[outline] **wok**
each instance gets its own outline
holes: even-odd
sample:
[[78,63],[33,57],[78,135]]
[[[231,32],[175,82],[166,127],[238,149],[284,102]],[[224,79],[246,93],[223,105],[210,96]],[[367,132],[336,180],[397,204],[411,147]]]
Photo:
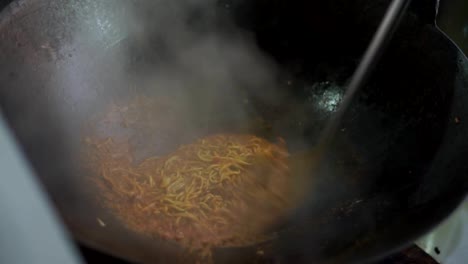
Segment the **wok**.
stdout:
[[[94,115],[114,101],[125,100],[139,94],[159,98],[171,107],[164,113],[147,113],[153,120],[162,120],[160,126],[150,131],[130,131],[122,127],[112,129],[111,133],[134,133],[137,154],[142,158],[150,154],[165,154],[180,145],[214,133],[249,133],[271,139],[281,136],[286,140],[291,153],[313,149],[322,129],[339,104],[347,83],[386,8],[388,1],[271,1],[165,1],[17,0],[5,7],[0,13],[0,106],[32,164],[70,230],[80,243],[127,259],[145,262],[187,261],[192,257],[170,242],[142,237],[129,231],[95,203],[95,189],[84,181],[86,174],[79,161],[87,126]],[[364,262],[392,252],[420,236],[448,215],[466,195],[468,164],[465,159],[468,153],[468,62],[462,53],[434,25],[434,7],[427,5],[421,13],[420,2],[415,2],[393,39],[366,87],[358,93],[343,121],[339,132],[321,164],[320,171],[313,174],[307,197],[290,216],[288,222],[277,230],[276,238],[263,244],[241,248],[218,248],[214,253],[215,263],[276,261],[291,263],[321,263]],[[96,223],[97,216],[106,222],[105,228]]]

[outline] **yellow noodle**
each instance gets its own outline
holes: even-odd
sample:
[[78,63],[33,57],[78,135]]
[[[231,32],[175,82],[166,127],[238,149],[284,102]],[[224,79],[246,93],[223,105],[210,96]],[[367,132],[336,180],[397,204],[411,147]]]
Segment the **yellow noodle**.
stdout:
[[165,167],[167,167],[172,163],[177,160],[180,159],[178,156],[174,156],[170,158],[165,162]]
[[[263,211],[255,211],[255,204],[250,208],[251,203],[257,201],[273,208],[281,208],[284,200],[281,190],[287,186],[279,186],[280,194],[272,194],[258,183],[250,168],[259,157],[267,160],[266,164],[271,167],[275,177],[283,177],[287,175],[286,151],[259,138],[251,136],[219,135],[198,140],[193,144],[182,146],[172,154],[165,157],[149,157],[137,165],[132,164],[133,156],[128,145],[115,143],[112,139],[108,138],[101,142],[94,143],[92,139],[86,139],[86,143],[94,146],[97,151],[93,157],[99,161],[94,163],[100,167],[99,171],[105,184],[99,184],[100,188],[109,188],[109,193],[102,195],[109,198],[108,206],[114,208],[116,213],[133,229],[152,235],[159,234],[167,238],[175,237],[182,244],[190,248],[195,248],[207,250],[203,254],[209,255],[211,247],[231,244],[241,245],[247,241],[257,241],[258,234],[255,235],[256,217],[248,220],[239,213],[261,215]],[[183,232],[183,239],[176,235],[167,230],[176,230]],[[112,197],[117,201],[126,201],[125,203],[111,202]],[[146,224],[140,219],[148,219]],[[273,201],[278,204],[269,205]],[[204,247],[201,243],[207,243]],[[129,212],[134,212],[134,216]]]

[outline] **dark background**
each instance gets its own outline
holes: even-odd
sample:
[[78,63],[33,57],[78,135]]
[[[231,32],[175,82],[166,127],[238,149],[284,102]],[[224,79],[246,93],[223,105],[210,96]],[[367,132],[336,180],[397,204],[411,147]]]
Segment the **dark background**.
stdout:
[[468,54],[468,1],[464,0],[446,0],[441,2],[437,23],[440,28],[462,49],[465,54]]

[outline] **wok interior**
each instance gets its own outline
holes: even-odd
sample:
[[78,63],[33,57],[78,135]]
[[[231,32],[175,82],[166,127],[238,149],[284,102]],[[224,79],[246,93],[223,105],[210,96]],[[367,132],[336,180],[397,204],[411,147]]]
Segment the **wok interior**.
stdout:
[[[164,121],[157,126],[136,131],[114,128],[104,131],[110,134],[134,134],[137,151],[142,158],[149,154],[166,154],[178,146],[210,134],[221,133],[250,133],[269,139],[282,136],[293,153],[313,148],[325,123],[338,106],[346,85],[386,6],[386,0],[371,4],[365,1],[217,1],[219,14],[214,14],[188,0],[182,12],[179,6],[164,6],[180,15],[181,24],[170,24],[158,4],[141,1],[131,7],[139,16],[128,19],[128,2],[109,3],[84,1],[54,1],[48,6],[41,6],[38,1],[30,1],[26,8],[18,8],[9,14],[17,27],[10,28],[1,23],[1,105],[32,163],[74,234],[88,244],[129,258],[158,260],[184,256],[177,248],[160,241],[149,241],[128,232],[92,202],[93,188],[82,183],[83,171],[77,162],[83,138],[93,117],[109,104],[143,95],[163,101],[167,108],[160,112],[148,113],[151,118]],[[425,207],[443,196],[452,184],[460,182],[461,178],[452,172],[461,166],[459,162],[443,175],[431,167],[446,134],[450,133],[450,120],[455,91],[456,53],[443,36],[412,14],[407,17],[366,88],[360,93],[347,115],[334,145],[325,157],[320,171],[315,174],[309,197],[278,234],[279,239],[261,247],[268,257],[283,256],[297,262],[310,260],[323,261],[372,256],[418,235],[436,220],[429,220],[399,236],[388,239],[390,231],[426,214]],[[220,249],[215,255],[216,260],[228,263],[232,256],[251,258],[257,249]],[[97,214],[108,222],[106,229],[96,225]],[[440,208],[434,215],[444,215],[449,209]],[[429,194],[420,194],[424,188],[431,190]],[[39,10],[31,15],[27,9]]]

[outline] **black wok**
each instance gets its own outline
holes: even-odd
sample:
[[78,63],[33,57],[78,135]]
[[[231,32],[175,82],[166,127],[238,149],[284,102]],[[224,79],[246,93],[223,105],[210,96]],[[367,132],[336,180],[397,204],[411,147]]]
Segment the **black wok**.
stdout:
[[[141,237],[127,230],[93,201],[93,187],[84,183],[85,172],[80,165],[81,141],[90,118],[110,103],[140,94],[167,99],[173,107],[164,116],[177,116],[177,122],[167,121],[152,133],[140,133],[135,144],[140,155],[162,154],[202,136],[223,132],[251,133],[270,139],[284,137],[292,153],[314,148],[323,126],[336,109],[349,79],[384,12],[388,1],[257,1],[225,0],[208,9],[191,1],[116,1],[18,0],[3,9],[0,15],[0,105],[23,148],[73,234],[81,243],[129,259],[149,262],[186,261],[190,256],[171,243]],[[215,262],[257,262],[274,260],[289,263],[323,263],[364,262],[396,250],[423,234],[449,214],[466,195],[468,166],[466,159],[468,152],[468,60],[434,25],[432,7],[425,6],[423,14],[417,1],[399,29],[367,85],[357,96],[344,119],[339,133],[324,160],[319,173],[314,174],[308,197],[292,214],[288,222],[277,231],[276,240],[252,247],[215,249]],[[97,216],[108,224],[104,228],[96,222]]]

